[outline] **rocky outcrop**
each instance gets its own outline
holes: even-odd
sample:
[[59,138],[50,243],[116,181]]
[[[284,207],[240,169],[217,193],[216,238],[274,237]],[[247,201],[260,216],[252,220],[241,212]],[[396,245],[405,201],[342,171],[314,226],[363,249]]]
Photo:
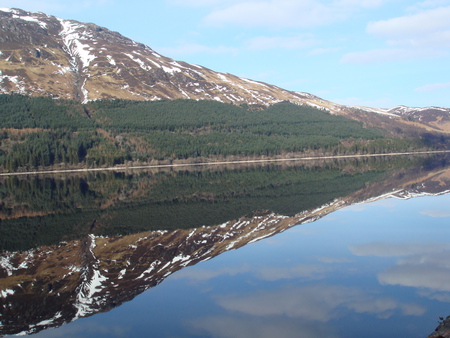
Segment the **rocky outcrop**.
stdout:
[[438,326],[433,333],[428,336],[428,338],[446,338],[450,337],[450,316],[444,319],[442,316],[440,319],[440,321]]

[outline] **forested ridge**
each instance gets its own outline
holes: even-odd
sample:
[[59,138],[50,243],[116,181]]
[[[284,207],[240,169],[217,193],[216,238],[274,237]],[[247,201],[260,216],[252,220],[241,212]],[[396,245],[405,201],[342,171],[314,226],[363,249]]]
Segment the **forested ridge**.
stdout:
[[39,168],[76,166],[83,167],[110,166],[132,162],[151,163],[158,161],[219,159],[248,157],[275,156],[292,153],[343,154],[379,153],[428,149],[434,145],[423,139],[397,139],[386,136],[379,130],[365,127],[359,122],[311,107],[282,102],[266,108],[255,109],[212,101],[181,100],[148,102],[119,100],[96,101],[84,104],[75,101],[55,100],[48,98],[1,94],[0,99],[0,165],[2,170],[9,172]]

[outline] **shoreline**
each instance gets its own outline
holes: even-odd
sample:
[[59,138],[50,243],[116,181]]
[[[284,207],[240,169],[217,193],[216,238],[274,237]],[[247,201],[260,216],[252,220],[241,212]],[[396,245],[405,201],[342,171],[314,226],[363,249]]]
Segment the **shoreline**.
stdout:
[[450,150],[437,150],[435,151],[407,152],[386,153],[370,154],[340,155],[318,156],[299,157],[289,158],[256,159],[252,160],[235,160],[211,162],[189,163],[161,164],[128,166],[117,166],[102,168],[87,168],[65,169],[43,170],[20,172],[4,173],[0,173],[0,177],[11,176],[31,175],[48,174],[81,173],[86,172],[115,171],[121,171],[145,169],[174,168],[183,167],[206,166],[215,166],[235,164],[246,164],[278,162],[289,161],[307,161],[333,159],[356,158],[378,157],[385,156],[419,155],[428,154],[450,153]]

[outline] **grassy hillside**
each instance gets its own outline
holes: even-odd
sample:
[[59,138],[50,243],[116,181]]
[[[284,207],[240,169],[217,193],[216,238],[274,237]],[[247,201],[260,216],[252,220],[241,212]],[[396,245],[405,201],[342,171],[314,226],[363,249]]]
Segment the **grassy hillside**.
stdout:
[[13,171],[56,166],[109,166],[132,161],[146,162],[236,157],[272,156],[294,153],[314,152],[326,154],[371,153],[421,149],[431,146],[421,139],[405,140],[388,138],[378,130],[366,128],[359,122],[307,106],[299,106],[284,101],[264,109],[255,110],[214,101],[181,100],[150,102],[117,100],[92,102],[84,105],[73,101],[54,100],[42,97],[36,98],[15,94],[11,95],[0,95],[0,166],[3,171]]

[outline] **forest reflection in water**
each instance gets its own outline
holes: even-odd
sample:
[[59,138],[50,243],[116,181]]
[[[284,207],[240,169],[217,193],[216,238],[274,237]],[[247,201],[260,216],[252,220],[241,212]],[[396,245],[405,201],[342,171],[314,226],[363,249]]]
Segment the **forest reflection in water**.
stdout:
[[[367,260],[379,267],[396,260],[417,258],[417,248],[422,248],[423,258],[437,253],[449,253],[445,243],[395,243],[393,230],[420,233],[425,229],[414,228],[390,215],[388,219],[397,221],[386,228],[387,220],[377,220],[377,214],[362,216],[358,229],[337,223],[316,236],[316,242],[309,242],[307,234],[321,229],[319,223],[306,224],[344,207],[390,194],[400,197],[442,194],[450,189],[450,178],[445,157],[420,158],[403,157],[395,159],[376,159],[307,164],[261,166],[200,171],[169,170],[149,173],[96,174],[91,176],[12,178],[1,182],[2,216],[0,231],[3,252],[0,263],[0,289],[2,293],[1,334],[44,332],[63,336],[65,330],[80,330],[85,335],[94,319],[74,320],[113,309],[99,327],[114,323],[116,314],[130,311],[140,318],[140,308],[148,301],[159,309],[157,314],[146,308],[149,316],[133,326],[143,330],[152,312],[159,324],[146,328],[155,334],[171,321],[169,333],[184,336],[228,336],[219,327],[239,329],[243,337],[253,325],[270,332],[283,325],[286,336],[299,330],[307,337],[323,332],[322,336],[357,337],[358,325],[370,325],[363,319],[369,316],[371,325],[379,326],[376,320],[401,317],[414,327],[412,318],[429,313],[425,305],[401,299],[393,294],[377,297],[376,292],[385,292],[381,285],[401,285],[386,272],[374,279],[374,272],[366,266]],[[372,256],[348,239],[373,235]],[[340,335],[339,320],[356,315],[359,319],[352,323],[354,335]],[[429,288],[427,300],[444,298],[446,290],[419,283],[408,287]],[[430,225],[427,234],[434,240],[442,238],[447,230],[440,225]],[[217,318],[198,319],[212,312],[228,313],[219,322]],[[201,288],[215,289],[210,299],[201,295]],[[129,326],[123,322],[117,330],[125,336]],[[364,257],[364,265],[350,264],[356,257]],[[343,258],[338,255],[350,247],[352,256]],[[291,243],[272,250],[279,239]],[[426,224],[432,219],[444,220],[449,216],[427,217]],[[136,296],[162,282],[153,292]],[[333,213],[319,222],[333,222]],[[374,254],[376,245],[381,252],[393,254]],[[446,213],[445,205],[435,212]],[[189,328],[182,325],[191,317]],[[373,287],[375,291],[367,293],[367,287]],[[447,271],[437,264],[444,276]],[[382,238],[394,240],[383,244]],[[360,208],[361,204],[342,211]],[[410,255],[403,253],[410,246]],[[61,327],[57,330],[45,330],[52,327]],[[429,327],[422,328],[422,332],[430,331]],[[335,284],[335,280],[349,281]],[[320,306],[330,307],[326,312]]]

